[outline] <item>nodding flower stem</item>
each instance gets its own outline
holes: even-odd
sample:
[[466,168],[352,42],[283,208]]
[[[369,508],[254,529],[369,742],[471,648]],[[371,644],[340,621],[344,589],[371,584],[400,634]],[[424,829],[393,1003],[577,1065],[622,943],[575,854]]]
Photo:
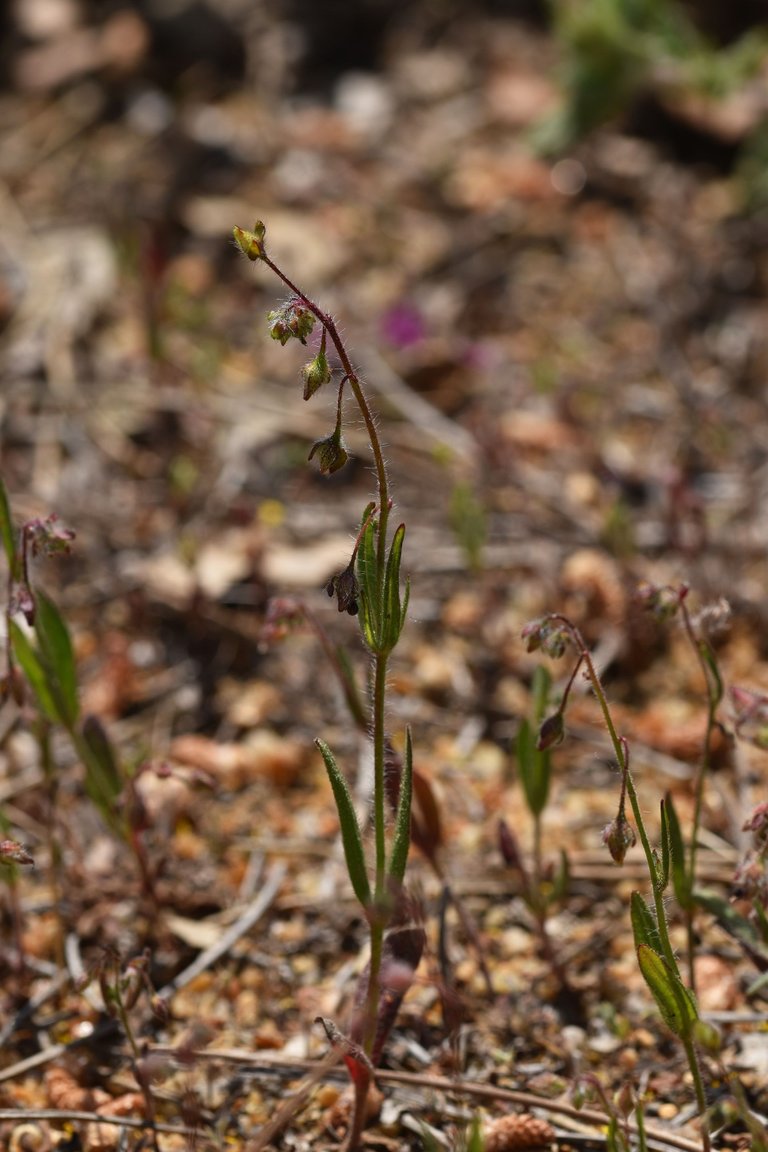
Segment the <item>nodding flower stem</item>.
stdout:
[[662,952],[670,964],[677,966],[669,935],[657,861],[646,830],[633,778],[630,770],[627,744],[625,738],[619,736],[614,723],[605,691],[590,652],[578,628],[567,617],[554,613],[546,619],[557,623],[568,635],[577,651],[580,663],[584,664],[586,673],[599,704],[622,779],[622,802],[625,792],[630,802],[652,883],[652,890]]
[[[375,1035],[386,914],[382,912],[388,900],[385,797],[386,695],[388,652],[376,652],[374,658],[371,710],[371,734],[374,756],[374,792],[375,882],[370,920],[370,938],[371,950],[364,1048],[370,1054]],[[267,254],[262,246],[258,257],[285,285],[302,306],[314,315],[334,347],[339,358],[343,374],[338,403],[340,414],[342,385],[348,383],[363,419],[374,460],[377,482],[378,525],[376,547],[378,600],[383,602],[387,564],[387,529],[391,504],[387,471],[383,451],[374,416],[357,373],[333,319],[300,289]]]

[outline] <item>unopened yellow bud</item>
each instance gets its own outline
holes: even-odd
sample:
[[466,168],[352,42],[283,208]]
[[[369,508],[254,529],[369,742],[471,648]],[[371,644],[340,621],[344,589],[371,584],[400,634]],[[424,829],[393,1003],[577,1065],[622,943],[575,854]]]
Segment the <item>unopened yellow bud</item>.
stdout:
[[253,230],[245,230],[235,226],[233,232],[235,244],[248,259],[254,262],[264,257],[266,252],[264,243],[265,227],[264,222],[258,221],[254,225]]

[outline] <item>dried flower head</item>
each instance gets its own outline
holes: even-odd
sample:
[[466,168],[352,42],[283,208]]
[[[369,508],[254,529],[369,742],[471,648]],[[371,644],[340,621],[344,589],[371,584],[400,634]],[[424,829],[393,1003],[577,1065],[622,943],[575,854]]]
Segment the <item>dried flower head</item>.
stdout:
[[336,597],[339,612],[346,612],[352,616],[357,615],[359,610],[359,587],[355,569],[355,562],[354,557],[349,565],[339,574],[331,578],[325,588],[330,597]]

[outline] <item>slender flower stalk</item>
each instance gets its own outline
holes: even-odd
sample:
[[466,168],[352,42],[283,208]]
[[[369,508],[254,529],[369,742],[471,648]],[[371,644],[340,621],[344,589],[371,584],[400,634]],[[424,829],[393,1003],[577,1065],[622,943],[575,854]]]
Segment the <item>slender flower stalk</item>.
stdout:
[[692,991],[683,984],[677,959],[671,943],[664,896],[673,868],[673,839],[670,829],[670,817],[663,802],[661,807],[662,839],[660,858],[651,846],[630,767],[628,743],[616,728],[605,691],[591,654],[579,630],[566,616],[555,613],[528,624],[522,632],[530,651],[541,649],[550,656],[562,656],[569,642],[577,652],[577,664],[567,683],[557,715],[562,718],[578,667],[583,666],[600,708],[621,776],[621,789],[618,814],[602,835],[614,859],[620,864],[634,837],[634,832],[626,817],[626,803],[628,799],[646,861],[654,909],[653,915],[639,893],[633,893],[631,904],[632,924],[639,966],[665,1022],[682,1043],[692,1078],[697,1105],[701,1118],[701,1133],[704,1152],[709,1152],[711,1145],[708,1126],[706,1096],[697,1046],[697,1035],[702,1025]]
[[[368,920],[370,937],[370,958],[351,1036],[343,1040],[346,1060],[355,1085],[355,1107],[346,1147],[355,1148],[362,1132],[365,1104],[374,1065],[394,1016],[390,1007],[405,993],[402,987],[394,999],[390,988],[383,985],[388,954],[396,955],[395,944],[389,945],[387,932],[396,916],[401,925],[404,905],[402,889],[410,841],[410,813],[412,786],[412,751],[408,733],[395,822],[390,836],[387,829],[386,758],[387,677],[390,657],[398,642],[407,615],[408,585],[401,597],[400,568],[405,526],[388,531],[392,500],[383,449],[373,413],[358,374],[332,317],[300,289],[266,252],[264,224],[257,222],[252,231],[234,228],[235,245],[251,260],[263,262],[288,290],[291,297],[268,316],[272,336],[283,344],[293,337],[304,345],[316,322],[322,328],[319,352],[302,370],[305,400],[334,378],[326,355],[330,344],[339,361],[335,426],[332,433],[313,445],[309,458],[317,458],[321,472],[331,474],[345,465],[348,454],[342,438],[344,388],[350,389],[366,429],[376,476],[375,500],[365,508],[349,565],[326,586],[341,610],[358,617],[362,636],[372,658],[368,723],[374,759],[373,802],[374,850],[372,886],[358,823],[346,780],[330,748],[322,741],[317,742],[326,766],[338,811],[346,862],[352,886]],[[420,929],[415,932],[416,946],[405,964],[414,971],[422,948]],[[341,1042],[338,1029],[326,1027],[326,1033]]]

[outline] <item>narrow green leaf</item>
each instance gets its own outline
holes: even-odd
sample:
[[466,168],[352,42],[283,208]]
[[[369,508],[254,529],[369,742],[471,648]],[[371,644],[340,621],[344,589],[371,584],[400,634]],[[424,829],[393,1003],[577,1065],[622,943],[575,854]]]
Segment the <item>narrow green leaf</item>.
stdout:
[[633,932],[635,947],[639,948],[641,944],[656,950],[660,947],[660,941],[658,929],[654,916],[648,905],[639,892],[635,891],[631,894],[630,906],[631,920]]
[[698,1014],[693,998],[676,973],[672,971],[662,956],[647,944],[641,943],[637,949],[638,961],[641,972],[654,998],[664,1022],[675,1035],[684,1040],[690,1039],[693,1028],[698,1018]]
[[668,793],[662,810],[666,815],[671,856],[672,882],[675,896],[681,908],[688,910],[693,907],[692,891],[693,887],[693,878],[688,872],[686,864],[686,855],[680,822],[671,795]]
[[535,668],[532,679],[531,690],[534,725],[537,729],[547,712],[552,682],[551,674],[545,665],[541,664]]
[[413,760],[411,731],[409,726],[406,730],[406,745],[395,824],[394,839],[389,869],[390,876],[401,884],[405,874],[411,838],[411,808],[413,788]]
[[28,682],[43,714],[53,723],[62,723],[63,721],[57,702],[51,692],[48,676],[37,652],[20,626],[13,619],[10,624],[10,636],[14,655]]
[[360,623],[366,643],[373,652],[378,652],[381,641],[381,607],[379,603],[379,594],[377,574],[376,529],[373,520],[369,520],[367,526],[363,531],[357,556],[357,573],[360,590]]
[[333,792],[341,827],[342,840],[349,877],[356,897],[365,910],[369,908],[371,901],[371,893],[360,831],[353,803],[346,780],[338,766],[329,746],[318,738],[315,742],[322,755]]
[[485,1152],[485,1141],[483,1135],[481,1118],[479,1114],[475,1114],[470,1125],[466,1140],[466,1147],[465,1152]]
[[669,820],[666,803],[663,798],[660,804],[661,859],[661,869],[654,882],[656,890],[663,893],[669,883],[671,853]]
[[123,789],[123,782],[113,747],[103,726],[96,717],[88,716],[84,721],[81,732],[76,735],[75,744],[85,769],[85,788],[88,795],[109,825],[122,834],[123,830],[116,811],[116,802]]
[[618,1119],[613,1115],[609,1120],[606,1132],[606,1148],[607,1152],[623,1152],[618,1142]]
[[728,900],[715,891],[697,888],[694,893],[695,902],[715,917],[722,928],[737,941],[758,967],[765,969],[768,965],[768,925],[765,914],[757,900],[754,903],[755,920],[749,919],[741,914]]
[[539,751],[536,746],[536,734],[529,720],[524,718],[518,730],[516,748],[519,773],[528,807],[532,815],[539,816],[545,808],[548,800],[551,773],[550,764],[550,754],[546,751]]
[[349,711],[357,726],[363,731],[367,731],[368,719],[364,705],[361,698],[353,667],[346,649],[340,645],[335,647],[335,653],[340,671],[345,702]]
[[552,899],[555,901],[561,901],[567,894],[570,882],[570,870],[568,857],[565,848],[561,848],[559,858],[557,871],[555,873],[552,883]]
[[0,534],[10,570],[15,574],[16,566],[16,536],[13,525],[7,491],[0,475]]
[[722,700],[724,692],[723,683],[713,650],[705,640],[699,643],[699,649],[703,660],[708,672],[709,680],[709,690],[710,700],[713,708],[717,707]]
[[35,634],[37,638],[51,693],[56,699],[62,721],[66,727],[71,729],[77,721],[79,710],[76,671],[73,648],[68,628],[58,609],[50,598],[42,592],[36,594]]
[[411,586],[410,577],[406,576],[405,585],[401,609],[400,628],[398,636],[402,631],[405,625],[410,597]]
[[404,617],[401,607],[400,584],[400,571],[402,550],[405,534],[405,524],[400,524],[394,534],[387,561],[384,589],[384,619],[381,639],[384,648],[389,652],[396,646],[404,623]]

